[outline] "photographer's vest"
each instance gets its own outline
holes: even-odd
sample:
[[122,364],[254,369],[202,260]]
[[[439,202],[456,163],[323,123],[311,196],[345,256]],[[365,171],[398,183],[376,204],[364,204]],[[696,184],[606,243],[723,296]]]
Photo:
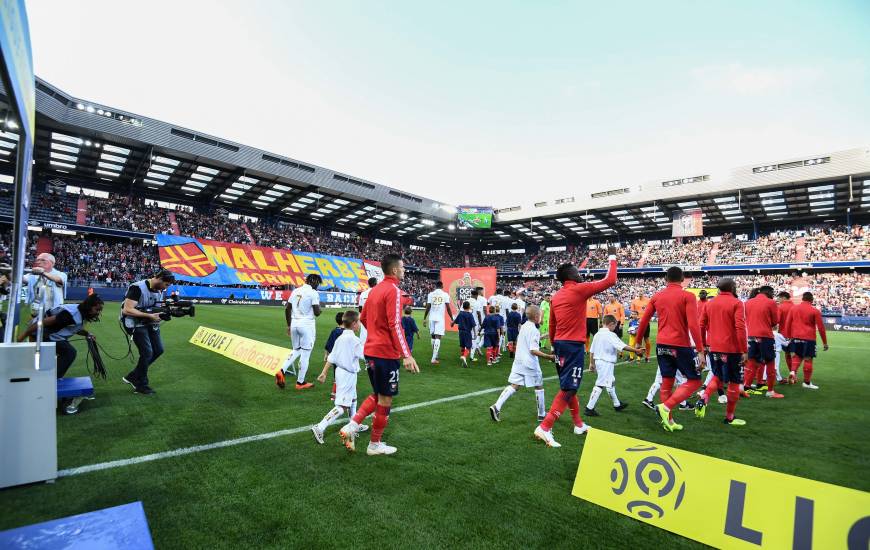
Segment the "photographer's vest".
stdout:
[[[141,294],[136,305],[136,309],[144,309],[152,307],[159,302],[163,302],[164,291],[152,291],[149,287],[146,280],[134,282],[131,286],[139,287]],[[133,317],[127,316],[121,313],[120,318],[126,329],[132,329],[139,325],[143,324],[143,321]],[[122,311],[123,313],[123,301],[122,303]]]
[[52,317],[56,316],[65,310],[71,314],[75,324],[68,325],[55,332],[48,335],[48,340],[54,342],[65,341],[82,330],[84,326],[84,320],[77,304],[65,304],[52,309],[45,315]]

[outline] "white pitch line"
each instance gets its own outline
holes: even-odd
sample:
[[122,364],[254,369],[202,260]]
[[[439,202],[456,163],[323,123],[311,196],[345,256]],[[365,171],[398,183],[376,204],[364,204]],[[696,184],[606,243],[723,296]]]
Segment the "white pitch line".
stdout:
[[[206,444],[150,454],[132,458],[105,462],[66,469],[58,471],[58,478],[67,477],[159,460],[203,452],[216,449],[234,446],[310,431],[312,424],[294,428],[276,431]],[[473,392],[441,398],[429,401],[406,405],[390,409],[392,413],[396,413],[439,404],[478,396],[503,390],[505,386],[500,386]],[[557,376],[545,377],[544,380],[553,380]]]
[[[159,460],[203,452],[216,449],[234,446],[310,431],[312,424],[303,426],[233,439],[145,455],[137,457],[106,462],[66,469],[58,471],[58,478],[67,477]],[[473,392],[446,397],[424,402],[410,404],[390,409],[392,413],[401,412],[448,402],[466,399],[503,390],[505,386],[499,386]],[[544,377],[544,381],[555,380],[557,376]],[[626,363],[631,361],[621,361],[617,365]]]

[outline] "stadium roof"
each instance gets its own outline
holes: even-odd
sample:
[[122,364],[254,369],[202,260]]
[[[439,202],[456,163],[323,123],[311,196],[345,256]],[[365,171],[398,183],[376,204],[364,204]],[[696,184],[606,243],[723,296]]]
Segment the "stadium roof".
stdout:
[[[385,238],[418,237],[449,229],[455,218],[456,208],[427,198],[297,160],[71,96],[42,80],[37,79],[37,134],[34,154],[36,177],[45,180],[58,178],[71,185],[83,185],[121,194],[133,192],[152,198],[189,205],[223,207],[238,213],[262,218],[269,217],[348,232],[375,233]],[[0,137],[0,160],[14,159],[17,135],[5,131]],[[0,120],[8,118],[8,106],[0,102]]]
[[695,209],[701,209],[705,229],[715,233],[751,231],[754,226],[788,226],[792,227],[823,222],[861,221],[870,219],[870,147],[744,166],[720,176],[705,174],[690,177],[603,190],[581,200],[574,197],[497,210],[499,238],[507,243],[517,240],[550,244],[562,237],[572,240],[620,240],[669,237],[671,230],[671,221],[674,213]]
[[[38,78],[35,177],[125,194],[133,192],[152,198],[189,205],[223,207],[240,214],[277,219],[388,239],[497,248],[514,248],[534,243],[549,245],[571,242],[668,237],[673,213],[698,207],[703,213],[705,227],[718,232],[748,230],[754,225],[793,225],[831,220],[845,221],[847,213],[855,220],[866,219],[870,210],[870,148],[820,154],[804,158],[779,160],[742,167],[722,176],[703,174],[664,181],[608,188],[587,197],[570,197],[499,209],[492,230],[462,230],[454,227],[455,207],[346,174],[153,119],[75,98]],[[13,124],[0,128],[0,162],[14,159],[18,137]],[[9,108],[0,100],[0,121],[8,121]]]

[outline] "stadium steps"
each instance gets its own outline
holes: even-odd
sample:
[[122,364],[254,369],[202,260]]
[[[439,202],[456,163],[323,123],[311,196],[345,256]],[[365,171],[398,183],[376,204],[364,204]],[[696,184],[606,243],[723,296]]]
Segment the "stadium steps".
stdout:
[[716,242],[711,249],[708,256],[707,261],[707,265],[716,265],[716,259],[718,252],[719,248],[719,244],[720,243]]
[[88,202],[85,197],[81,197],[77,199],[76,220],[77,225],[87,225]]
[[177,220],[175,212],[169,210],[168,216],[171,228],[174,235],[179,236],[181,235],[181,233]]
[[530,271],[532,266],[539,256],[539,254],[535,254],[528,263],[524,266],[523,271]]
[[589,263],[590,258],[592,253],[591,250],[587,253],[587,256],[582,262],[578,268],[582,269],[586,268]]
[[246,223],[242,223],[242,227],[249,240],[251,244],[255,245],[257,244],[255,240],[251,231]]
[[795,253],[796,251],[795,262],[798,263],[802,263],[806,261],[806,237],[800,237],[796,240]]

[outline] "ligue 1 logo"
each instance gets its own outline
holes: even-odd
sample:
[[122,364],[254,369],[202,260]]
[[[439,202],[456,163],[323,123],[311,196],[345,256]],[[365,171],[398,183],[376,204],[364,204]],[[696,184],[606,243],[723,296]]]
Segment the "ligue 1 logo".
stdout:
[[643,520],[661,519],[667,511],[676,511],[681,505],[685,495],[686,485],[681,479],[681,468],[673,456],[665,452],[666,458],[655,453],[658,447],[639,445],[625,449],[627,455],[616,459],[610,474],[611,489],[616,496],[625,495],[627,513]]

